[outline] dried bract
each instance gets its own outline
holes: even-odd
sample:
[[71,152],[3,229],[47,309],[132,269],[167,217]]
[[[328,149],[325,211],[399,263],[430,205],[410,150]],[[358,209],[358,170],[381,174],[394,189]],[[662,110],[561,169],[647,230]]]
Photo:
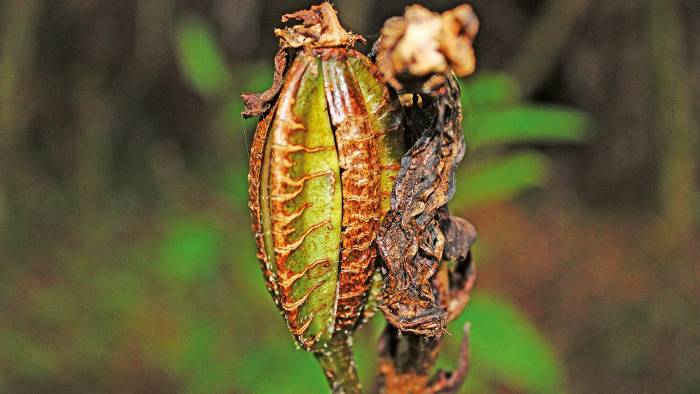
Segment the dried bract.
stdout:
[[261,116],[269,111],[275,98],[279,93],[282,87],[284,74],[287,63],[287,54],[285,50],[280,49],[274,59],[275,65],[275,69],[272,86],[267,90],[261,93],[243,93],[241,97],[244,103],[244,110],[241,115],[246,118]]

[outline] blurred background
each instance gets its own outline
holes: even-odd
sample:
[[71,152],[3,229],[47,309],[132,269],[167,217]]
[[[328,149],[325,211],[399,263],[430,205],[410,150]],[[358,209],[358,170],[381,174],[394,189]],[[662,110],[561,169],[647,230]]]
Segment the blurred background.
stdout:
[[[282,14],[310,6],[308,1],[238,0],[0,0],[0,387],[2,392],[323,393],[326,384],[312,357],[296,349],[266,291],[256,261],[247,208],[247,149],[256,120],[241,120],[241,91],[262,91],[270,85],[277,41],[272,32]],[[474,299],[447,339],[441,365],[453,367],[462,322],[472,321],[472,369],[465,391],[483,393],[700,393],[699,164],[700,4],[693,0],[472,0],[481,25],[476,45],[479,72],[463,81],[464,129],[470,151],[460,170],[452,210],[474,222],[481,236],[474,248],[479,274]],[[385,18],[401,14],[406,1],[336,0],[343,25],[374,41]],[[359,331],[356,341],[362,377],[368,387],[374,378],[374,347],[383,319],[377,318]],[[449,10],[457,1],[422,1],[433,10]]]

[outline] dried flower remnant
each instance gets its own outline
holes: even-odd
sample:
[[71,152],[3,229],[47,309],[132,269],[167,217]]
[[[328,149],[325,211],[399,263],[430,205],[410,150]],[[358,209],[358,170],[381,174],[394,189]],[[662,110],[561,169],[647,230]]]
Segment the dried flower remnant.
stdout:
[[[464,152],[460,123],[459,90],[453,75],[444,77],[450,83],[441,87],[438,95],[422,96],[422,104],[408,107],[411,119],[422,119],[432,125],[402,159],[402,166],[393,191],[391,209],[382,224],[378,238],[378,247],[386,269],[381,308],[389,324],[382,335],[379,345],[379,392],[388,394],[401,393],[457,393],[468,373],[468,327],[465,328],[457,369],[452,373],[441,371],[431,377],[431,372],[440,350],[440,340],[447,323],[457,317],[467,304],[475,279],[475,274],[470,249],[476,238],[475,228],[466,220],[450,215],[446,203],[451,197],[454,190],[454,171]],[[411,123],[412,127],[424,127],[424,122]],[[406,249],[397,248],[398,243]]]
[[470,6],[465,4],[441,14],[432,12],[418,4],[407,7],[404,16],[391,18],[383,26],[377,52],[376,62],[378,67],[388,82],[397,90],[401,89],[406,85],[412,89],[427,92],[443,83],[444,76],[450,71],[461,77],[471,74],[475,68],[475,57],[472,44],[478,30],[478,21]]
[[335,11],[329,3],[325,2],[317,6],[313,6],[308,10],[302,10],[282,16],[282,22],[287,22],[294,19],[302,22],[301,25],[295,25],[291,27],[275,29],[275,34],[280,38],[280,46],[282,49],[289,48],[300,48],[298,47],[310,48],[352,47],[357,40],[365,42],[362,36],[347,32],[340,24]]

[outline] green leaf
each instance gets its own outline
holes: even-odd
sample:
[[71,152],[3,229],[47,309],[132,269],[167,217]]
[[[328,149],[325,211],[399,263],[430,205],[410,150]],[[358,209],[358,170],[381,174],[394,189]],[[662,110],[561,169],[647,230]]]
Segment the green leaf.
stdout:
[[[450,332],[461,333],[464,322],[471,322],[470,342],[472,371],[468,380],[473,378],[479,382],[496,381],[502,382],[519,392],[550,393],[559,393],[563,391],[564,370],[551,345],[513,304],[504,298],[495,295],[479,293],[470,302],[464,314],[450,325]],[[457,349],[456,343],[449,348]],[[453,338],[455,342],[462,338]]]
[[582,112],[553,106],[523,105],[515,107],[487,110],[465,114],[463,125],[468,146],[474,150],[489,146],[518,143],[556,144],[563,143],[577,144],[583,142],[589,137],[590,123],[589,117]]
[[[275,338],[248,338],[246,342],[250,342],[250,349],[241,354],[239,360],[240,366],[236,371],[236,386],[237,392],[248,393],[274,393],[285,394],[308,393],[321,393],[328,392],[327,384],[316,361],[311,353],[296,350],[290,343],[288,333],[279,332]],[[283,320],[273,322],[281,327],[284,325]]]
[[198,218],[180,218],[171,222],[160,245],[159,272],[161,277],[167,281],[185,282],[200,279],[210,279],[215,275],[219,262],[223,237],[221,233],[213,224]]
[[465,80],[461,83],[462,99],[465,109],[474,110],[490,107],[516,103],[520,98],[520,90],[517,82],[514,78],[507,74],[501,73],[487,73],[479,73],[473,77]]
[[542,186],[547,176],[549,160],[546,156],[531,151],[527,151],[482,162],[472,166],[468,166],[457,174],[457,185],[455,195],[449,205],[456,210],[461,210],[488,202],[501,201],[509,199],[530,188]]
[[176,24],[174,41],[176,48],[177,61],[184,76],[195,90],[204,96],[211,96],[227,92],[231,86],[231,77],[227,70],[223,55],[217,44],[212,30],[207,21],[193,14],[188,14],[180,19]]
[[[29,332],[12,330],[4,327],[0,329],[0,364],[13,367],[9,370],[29,381],[46,379],[52,377],[59,376],[61,369],[61,364],[58,356],[44,341],[31,337]],[[3,383],[4,376],[0,376],[0,383]]]
[[244,163],[235,162],[228,166],[222,174],[223,189],[223,193],[231,203],[232,206],[240,212],[247,212],[248,206],[248,194],[247,169]]

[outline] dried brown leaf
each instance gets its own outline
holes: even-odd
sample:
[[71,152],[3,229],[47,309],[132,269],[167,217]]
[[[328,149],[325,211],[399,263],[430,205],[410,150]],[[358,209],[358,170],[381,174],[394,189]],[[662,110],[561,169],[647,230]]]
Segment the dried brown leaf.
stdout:
[[[378,248],[386,270],[382,309],[387,320],[400,330],[428,336],[439,336],[443,333],[448,316],[448,300],[439,296],[440,283],[434,283],[439,272],[445,246],[445,236],[440,225],[440,210],[453,195],[455,183],[454,177],[457,166],[463,157],[465,149],[461,128],[461,113],[459,101],[459,92],[455,78],[450,77],[442,95],[432,99],[437,109],[433,126],[425,132],[404,157],[392,194],[391,209],[382,223],[377,240]],[[448,250],[460,252],[459,247],[452,245],[455,239],[450,239]]]

